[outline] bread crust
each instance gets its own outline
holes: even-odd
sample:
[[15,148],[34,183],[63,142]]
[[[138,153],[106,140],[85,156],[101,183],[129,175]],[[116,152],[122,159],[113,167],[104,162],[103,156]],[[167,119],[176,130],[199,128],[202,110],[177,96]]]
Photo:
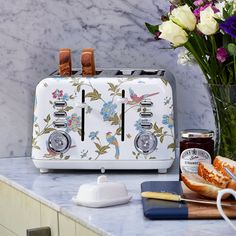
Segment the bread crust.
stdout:
[[[206,182],[203,178],[196,174],[191,174],[187,173],[183,174],[182,172],[181,177],[186,186],[191,190],[198,193],[203,196],[214,199],[218,198],[217,197],[218,191],[222,189],[216,186],[210,184]],[[222,199],[226,199],[229,195],[230,194],[225,194]]]

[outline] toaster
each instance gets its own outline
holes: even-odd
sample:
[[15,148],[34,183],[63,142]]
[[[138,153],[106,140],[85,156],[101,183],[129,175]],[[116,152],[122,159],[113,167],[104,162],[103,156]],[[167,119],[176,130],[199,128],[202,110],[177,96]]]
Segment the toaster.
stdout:
[[84,77],[82,75],[82,69],[73,69],[71,76],[61,76],[56,72],[51,74],[48,78],[44,79],[37,85],[36,90],[34,113],[32,148],[32,159],[35,165],[42,172],[46,172],[52,169],[99,169],[103,172],[107,169],[155,169],[162,173],[166,173],[171,166],[175,158],[176,128],[177,123],[175,117],[175,86],[174,78],[172,74],[162,69],[147,70],[143,69],[96,69],[96,75]]

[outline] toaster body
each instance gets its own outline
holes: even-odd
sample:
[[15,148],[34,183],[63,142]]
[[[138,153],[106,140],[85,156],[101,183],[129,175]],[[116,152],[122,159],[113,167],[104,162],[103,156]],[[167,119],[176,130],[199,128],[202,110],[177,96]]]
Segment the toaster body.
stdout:
[[37,85],[35,101],[32,149],[32,158],[35,165],[41,172],[53,169],[156,169],[163,173],[171,166],[175,158],[175,148],[176,138],[175,131],[176,125],[174,117],[174,97],[171,83],[166,77],[167,73],[163,70],[152,70],[147,71],[141,70],[101,70],[99,75],[92,77],[81,77],[79,70],[73,76],[64,78],[54,74],[43,80]]

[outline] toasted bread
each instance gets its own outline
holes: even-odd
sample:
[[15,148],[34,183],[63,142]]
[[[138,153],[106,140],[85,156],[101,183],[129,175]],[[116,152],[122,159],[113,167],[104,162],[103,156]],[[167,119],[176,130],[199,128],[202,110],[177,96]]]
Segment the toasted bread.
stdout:
[[[209,183],[197,174],[186,173],[182,173],[181,176],[183,181],[188,188],[193,191],[199,193],[199,194],[209,198],[216,199],[217,197],[218,191],[222,189]],[[225,194],[222,199],[226,199],[229,195],[230,194]]]
[[212,164],[204,162],[200,162],[198,166],[198,175],[202,177],[203,179],[209,183],[210,183],[220,188],[227,188],[227,187],[231,181],[231,178],[222,174],[216,170]]
[[216,156],[213,162],[213,164],[216,170],[222,173],[223,175],[228,176],[224,169],[224,167],[227,167],[230,171],[236,175],[236,162],[230,159],[220,156]]

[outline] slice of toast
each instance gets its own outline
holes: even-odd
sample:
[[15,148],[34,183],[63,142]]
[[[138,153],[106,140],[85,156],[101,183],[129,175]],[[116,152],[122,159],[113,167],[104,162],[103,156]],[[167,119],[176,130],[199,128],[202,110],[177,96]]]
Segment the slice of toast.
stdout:
[[230,182],[231,182],[231,178],[227,176],[224,175],[216,170],[212,164],[204,162],[200,162],[198,166],[198,175],[202,177],[203,179],[209,183],[210,183],[220,188],[227,188]]
[[[186,173],[182,173],[181,176],[183,181],[188,188],[193,191],[199,193],[199,194],[209,198],[216,199],[217,197],[218,191],[222,189],[209,183],[200,176],[198,174]],[[229,195],[230,194],[225,194],[222,199],[226,199]]]
[[228,176],[224,169],[224,167],[227,167],[232,173],[236,175],[236,162],[230,159],[220,156],[216,156],[213,162],[213,164],[216,170],[222,173],[223,175]]

